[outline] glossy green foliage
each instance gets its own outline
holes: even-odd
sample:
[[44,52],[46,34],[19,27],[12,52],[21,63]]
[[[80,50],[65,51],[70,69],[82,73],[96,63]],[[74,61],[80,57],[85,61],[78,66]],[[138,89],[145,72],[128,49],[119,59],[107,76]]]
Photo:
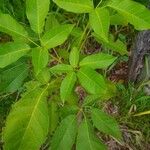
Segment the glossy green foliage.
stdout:
[[[28,0],[22,3],[22,19],[16,15],[17,10],[13,11],[9,10],[14,2],[10,3],[8,0],[4,2],[9,4],[7,12],[2,5],[4,1],[0,4],[0,30],[7,38],[0,45],[0,97],[6,97],[10,95],[15,95],[14,103],[7,118],[3,132],[4,150],[37,150],[46,148],[50,150],[69,150],[73,149],[82,150],[105,150],[107,148],[96,135],[98,131],[119,141],[122,139],[120,129],[115,119],[103,112],[99,106],[103,106],[103,101],[112,99],[116,96],[116,85],[108,79],[110,71],[123,57],[127,57],[128,54],[125,35],[122,31],[126,25],[130,29],[132,24],[135,29],[141,30],[150,29],[150,11],[144,6],[132,0],[113,0],[101,1],[96,7],[92,0]],[[89,55],[86,53],[92,49],[92,54]],[[20,6],[19,1],[17,0],[16,5]],[[17,7],[13,5],[12,10]]]

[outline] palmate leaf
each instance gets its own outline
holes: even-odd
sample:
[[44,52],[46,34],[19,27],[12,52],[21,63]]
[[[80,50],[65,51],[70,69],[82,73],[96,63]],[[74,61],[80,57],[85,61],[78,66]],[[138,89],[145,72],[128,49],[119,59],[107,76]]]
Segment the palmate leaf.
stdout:
[[98,130],[103,132],[114,137],[119,140],[121,139],[121,133],[119,129],[119,127],[115,119],[110,116],[107,115],[107,114],[96,108],[93,108],[92,111],[92,120],[94,125]]
[[88,92],[91,94],[98,94],[105,95],[107,91],[107,87],[105,82],[103,76],[98,73],[92,69],[87,67],[80,67],[82,68],[78,71],[77,75],[80,83],[87,91]]
[[0,70],[0,93],[13,92],[14,92],[20,88],[23,83],[24,80],[28,75],[29,68],[25,61],[17,61],[17,62],[7,67]]
[[41,47],[39,48],[34,48],[32,51],[32,61],[34,69],[35,75],[37,76],[42,70],[43,69],[45,68],[47,64],[49,59],[49,55],[48,50]]
[[96,8],[96,9],[92,11],[89,15],[89,18],[90,24],[96,34],[99,35],[99,36],[107,41],[108,41],[108,35],[110,23],[110,19],[109,12],[106,8]]
[[62,44],[63,44],[69,35],[73,28],[73,25],[69,25],[69,24],[67,25],[61,25],[54,28],[53,28],[44,34],[42,38],[41,37],[41,41],[42,45],[48,49],[53,48]]
[[4,14],[0,13],[0,31],[3,32],[4,32],[16,38],[16,37],[19,38],[28,38],[28,34],[24,28],[24,27],[19,24],[14,18],[7,14]]
[[26,0],[26,11],[27,17],[29,20],[32,30],[39,34],[43,31],[44,23],[45,23],[45,19],[48,13],[49,8],[50,0]]
[[3,68],[12,63],[16,61],[21,57],[24,56],[28,51],[29,53],[30,48],[27,44],[21,43],[17,43],[12,42],[8,43],[5,44],[1,45],[0,46],[0,68]]
[[84,66],[89,67],[95,69],[99,69],[97,68],[101,69],[105,69],[111,65],[116,59],[117,58],[113,56],[108,54],[102,53],[98,53],[100,54],[94,54],[86,57],[82,60],[81,61],[79,64],[81,67]]
[[68,100],[69,97],[73,89],[74,85],[77,79],[76,76],[77,75],[73,72],[72,72],[68,74],[64,79],[61,84],[60,91],[60,93],[61,99],[63,103],[67,100]]
[[76,13],[89,13],[94,8],[92,0],[53,0],[58,6],[68,11]]
[[106,146],[103,144],[102,143],[99,139],[95,137],[94,132],[94,131],[91,125],[87,119],[84,119],[80,125],[78,131],[76,146],[76,150],[106,150]]
[[127,21],[133,25],[134,25],[134,27],[138,30],[150,29],[150,11],[144,6],[139,3],[136,2],[131,0],[112,0],[106,5],[114,9],[119,13],[125,17]]
[[8,117],[6,122],[6,126],[4,130],[4,149],[7,150],[35,150],[39,149],[41,145],[45,140],[46,136],[48,132],[49,124],[49,120],[47,104],[46,98],[48,85],[44,88],[40,88],[37,83],[32,83],[32,82],[28,84],[28,90],[23,96],[13,107]]
[[52,139],[52,143],[50,149],[48,150],[71,150],[72,147],[75,141],[75,139],[77,131],[77,124],[76,115],[70,115],[68,116],[64,119],[62,121],[60,124],[60,125],[56,130],[54,135]]

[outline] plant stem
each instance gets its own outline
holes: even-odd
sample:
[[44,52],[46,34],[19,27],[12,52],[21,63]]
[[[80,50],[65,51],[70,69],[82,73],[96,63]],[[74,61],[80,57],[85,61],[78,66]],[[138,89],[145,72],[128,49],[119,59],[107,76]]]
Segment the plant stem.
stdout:
[[[87,24],[83,32],[83,34],[81,35],[81,38],[79,42],[79,52],[82,48],[85,42],[87,37],[86,33],[89,27],[89,22]],[[85,36],[86,35],[86,38],[84,39]],[[83,40],[84,39],[84,40]],[[82,42],[83,41],[83,42]]]

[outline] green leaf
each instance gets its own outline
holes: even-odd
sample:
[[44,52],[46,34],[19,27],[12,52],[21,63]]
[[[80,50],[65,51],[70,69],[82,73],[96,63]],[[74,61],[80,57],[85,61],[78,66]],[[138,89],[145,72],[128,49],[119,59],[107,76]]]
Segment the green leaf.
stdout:
[[58,106],[56,102],[52,101],[50,101],[49,108],[49,118],[50,122],[49,131],[51,135],[55,130],[59,122],[59,115]]
[[91,26],[96,34],[100,35],[99,36],[107,41],[108,41],[108,35],[110,23],[110,19],[109,12],[106,8],[96,8],[96,9],[92,11],[89,15],[89,19]]
[[50,71],[53,73],[68,73],[73,71],[73,69],[70,65],[64,64],[59,64],[55,66],[51,68],[50,67]]
[[14,37],[18,37],[19,39],[19,37],[23,38],[27,38],[28,36],[27,32],[26,31],[23,26],[22,26],[13,18],[9,15],[8,14],[4,14],[0,13],[0,31],[4,32]]
[[62,120],[62,122],[61,122],[59,127],[56,130],[54,135],[52,139],[52,142],[50,150],[71,150],[72,147],[75,141],[75,139],[77,131],[77,124],[76,115],[71,115]]
[[79,13],[88,13],[92,10],[94,9],[94,8],[92,0],[53,0],[58,6],[70,12]]
[[27,17],[30,23],[32,30],[39,34],[42,33],[45,22],[45,19],[47,15],[49,10],[50,0],[26,0],[26,11]]
[[51,78],[50,73],[48,68],[43,68],[45,69],[42,69],[40,73],[36,76],[36,79],[42,84],[47,84],[50,80]]
[[68,98],[72,91],[76,81],[77,80],[76,75],[74,72],[72,72],[68,74],[62,82],[61,85],[60,89],[60,93],[61,99],[63,103],[67,100],[68,100]]
[[69,60],[69,61],[72,67],[77,67],[79,62],[79,50],[75,47],[73,48],[72,49],[70,53]]
[[0,46],[0,68],[3,68],[12,63],[16,61],[21,57],[24,56],[28,51],[29,53],[30,48],[27,44],[21,43],[17,43],[12,42],[8,43],[5,44],[1,45]]
[[128,22],[125,17],[118,13],[115,14],[111,16],[110,17],[110,24],[113,25],[120,25],[127,26],[128,24]]
[[121,138],[121,133],[119,129],[119,127],[115,119],[110,116],[107,115],[107,114],[96,108],[93,108],[92,111],[92,120],[94,125],[98,130],[114,137],[115,137],[115,138],[120,140]]
[[78,131],[76,146],[76,150],[106,150],[106,146],[103,144],[101,143],[103,142],[99,141],[101,140],[95,137],[93,129],[90,123],[85,119],[84,120],[80,125]]
[[41,37],[41,41],[42,45],[48,49],[53,48],[62,44],[66,41],[69,35],[73,28],[73,25],[69,25],[69,24],[67,25],[61,25],[54,28],[53,28],[44,34],[42,38]]
[[95,69],[99,69],[97,68],[101,69],[105,69],[111,65],[116,59],[117,58],[113,56],[108,54],[102,53],[98,53],[100,54],[94,54],[86,57],[82,60],[81,61],[79,64],[81,67],[84,66],[89,67]]
[[45,68],[47,64],[49,59],[49,55],[48,50],[41,48],[34,48],[32,51],[32,62],[34,69],[36,77],[42,70],[43,69]]
[[87,67],[83,67],[78,71],[77,75],[79,79],[80,84],[91,94],[106,94],[107,89],[106,84],[103,77],[101,76],[103,75],[101,75],[92,69]]
[[28,73],[29,69],[27,64],[23,61],[18,61],[20,62],[16,62],[16,63],[9,66],[1,70],[0,71],[0,94],[1,92],[3,93],[12,92],[10,93],[14,92],[20,88],[23,83],[23,82],[28,75]]
[[145,6],[131,0],[121,0],[123,1],[117,0],[112,0],[106,5],[114,9],[119,13],[125,17],[127,21],[133,25],[134,25],[137,30],[141,30],[150,29],[150,12]]
[[110,49],[121,54],[121,55],[125,55],[126,54],[127,56],[128,53],[126,44],[123,43],[123,42],[118,39],[118,40],[114,42],[112,38],[110,37],[108,42],[103,39],[99,36],[95,34],[93,34],[98,42],[102,44],[104,45],[102,46],[106,46],[105,47]]
[[55,26],[59,26],[59,23],[57,19],[56,18],[56,14],[55,14],[51,12],[52,13],[49,13],[46,19],[45,26],[45,32],[47,32],[52,28],[57,27]]
[[6,126],[4,130],[4,149],[15,150],[35,150],[40,149],[40,147],[44,142],[48,133],[49,124],[49,120],[46,95],[47,97],[47,90],[48,86],[44,87],[46,88],[41,88],[37,85],[39,84],[35,84],[31,83],[29,83],[27,87],[28,87],[27,91],[23,96],[13,107],[8,117],[7,116]]
[[89,106],[90,104],[90,106],[96,102],[97,100],[101,100],[101,96],[99,95],[89,95],[84,99],[83,106]]

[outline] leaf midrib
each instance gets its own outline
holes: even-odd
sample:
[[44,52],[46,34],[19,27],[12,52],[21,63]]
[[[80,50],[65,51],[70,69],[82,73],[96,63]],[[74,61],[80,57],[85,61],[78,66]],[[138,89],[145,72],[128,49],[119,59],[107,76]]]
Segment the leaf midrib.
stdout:
[[34,108],[32,114],[31,112],[31,116],[26,128],[26,129],[22,138],[22,140],[20,140],[21,142],[19,145],[19,146],[18,150],[19,150],[22,145],[22,143],[25,137],[27,131],[31,123],[32,119],[33,118],[36,111],[39,103],[40,103],[41,97],[42,99],[43,93],[44,95],[47,90],[49,86],[49,83],[39,96],[37,100],[37,102]]
[[[138,17],[134,14],[130,12],[130,13],[122,9],[119,9],[119,7],[115,7],[114,5],[108,4],[108,6],[115,9],[119,11],[132,17],[133,18],[133,17],[137,19],[138,20],[142,20],[140,21],[147,23],[145,24],[149,24],[143,19],[143,20],[139,17]],[[120,1],[120,3],[121,3],[121,2]],[[119,6],[119,5],[118,4],[118,6]],[[132,20],[133,20],[134,19],[132,19]]]
[[3,55],[4,54],[1,55],[0,53],[0,57],[7,57],[5,56],[10,55],[15,54],[19,52],[19,53],[25,51],[23,52],[28,51],[31,49],[29,48],[25,48],[23,49],[19,49],[15,51],[10,51],[9,53],[9,51]]

